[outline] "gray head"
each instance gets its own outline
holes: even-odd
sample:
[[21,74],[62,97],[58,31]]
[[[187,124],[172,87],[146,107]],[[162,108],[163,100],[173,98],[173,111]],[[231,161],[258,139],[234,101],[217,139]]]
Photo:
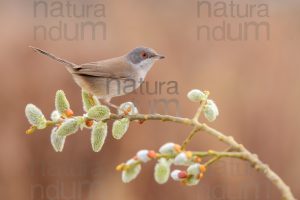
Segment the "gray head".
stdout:
[[143,47],[139,47],[134,49],[126,55],[127,59],[132,63],[136,65],[142,64],[141,68],[144,65],[151,65],[157,60],[162,59],[165,57],[160,55],[156,52],[156,51],[150,48]]

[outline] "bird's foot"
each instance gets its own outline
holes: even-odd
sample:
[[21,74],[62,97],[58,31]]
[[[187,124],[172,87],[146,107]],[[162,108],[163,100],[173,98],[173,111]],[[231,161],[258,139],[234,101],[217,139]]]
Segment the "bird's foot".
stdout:
[[107,100],[104,100],[103,103],[110,107],[115,108],[117,111],[119,107],[116,105]]

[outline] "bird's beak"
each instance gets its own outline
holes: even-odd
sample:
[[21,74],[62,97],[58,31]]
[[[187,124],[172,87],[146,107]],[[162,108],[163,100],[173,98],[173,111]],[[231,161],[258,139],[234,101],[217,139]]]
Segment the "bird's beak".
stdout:
[[158,59],[164,59],[166,57],[162,55],[156,55],[154,56]]

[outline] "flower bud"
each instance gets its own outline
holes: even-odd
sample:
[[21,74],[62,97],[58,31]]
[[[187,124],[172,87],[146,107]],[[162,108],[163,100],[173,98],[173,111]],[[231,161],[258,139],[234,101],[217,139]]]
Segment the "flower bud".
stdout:
[[66,137],[67,136],[59,136],[57,133],[57,127],[56,127],[52,129],[50,140],[51,140],[51,143],[53,147],[56,152],[62,152],[64,145]]
[[148,157],[154,159],[158,156],[157,155],[155,151],[151,150],[148,152]]
[[82,95],[83,107],[84,111],[88,112],[90,108],[91,108],[97,105],[100,105],[100,103],[98,99],[94,96],[83,90],[82,91]]
[[185,171],[177,170],[173,170],[171,174],[172,179],[176,181],[180,181],[186,179],[188,176],[186,172]]
[[35,106],[36,105],[31,104],[27,104],[25,109],[25,113],[28,120],[30,124],[35,126],[39,129],[42,129],[46,127],[46,122],[47,122],[43,114],[40,109]]
[[172,143],[168,143],[164,144],[164,145],[160,147],[159,152],[162,154],[174,154],[179,152],[180,150],[180,145]]
[[196,177],[201,173],[200,166],[202,166],[198,163],[197,163],[190,165],[187,169],[187,173],[190,175],[192,175]]
[[124,119],[114,121],[112,131],[112,136],[116,139],[121,139],[127,131],[129,127],[130,120],[127,118],[122,118]]
[[187,153],[186,152],[182,152],[180,153],[175,157],[174,162],[175,165],[187,165],[191,164],[191,162],[190,158],[189,158]]
[[101,105],[97,105],[89,109],[88,113],[87,114],[88,118],[93,119],[98,121],[107,119],[109,118],[111,113],[110,112],[109,108],[107,106]]
[[127,165],[124,163],[120,163],[122,164],[117,165],[115,169],[118,171],[121,171],[125,169],[123,168]]
[[70,118],[72,119],[66,119],[59,128],[58,127],[57,134],[60,136],[67,136],[74,133],[78,130],[80,125],[79,120],[75,118]]
[[84,124],[86,128],[89,128],[93,126],[94,122],[94,120],[87,120],[89,119],[85,120],[85,124]]
[[187,95],[188,99],[193,102],[200,102],[200,101],[205,99],[206,97],[206,95],[201,91],[197,89],[194,89],[190,91]]
[[70,105],[67,99],[65,94],[62,90],[58,90],[56,93],[55,100],[55,107],[58,112],[62,115],[64,115],[66,111],[70,109]]
[[137,152],[136,156],[138,160],[143,162],[145,163],[149,161],[150,161],[151,158],[149,156],[149,150],[141,150]]
[[214,121],[219,114],[218,108],[217,107],[215,103],[211,100],[207,100],[207,102],[205,106],[204,107],[204,115],[207,120],[211,122]]
[[162,184],[166,183],[168,181],[170,174],[170,163],[164,158],[160,158],[155,166],[154,174],[154,178],[157,183]]
[[64,115],[68,118],[72,117],[74,114],[73,110],[69,109],[67,109],[64,113]]
[[60,113],[56,110],[55,110],[51,113],[51,117],[50,117],[53,122],[58,122],[61,118],[61,117]]
[[132,102],[126,102],[124,103],[123,103],[119,106],[118,111],[118,113],[119,115],[124,114],[129,115],[127,114],[131,115],[138,114],[138,110]]
[[133,159],[131,159],[127,161],[125,165],[128,167],[128,168],[122,171],[122,181],[125,183],[127,183],[131,181],[137,177],[141,170],[141,164],[137,164],[138,161]]
[[98,122],[93,126],[93,128],[91,134],[91,140],[92,148],[94,152],[99,152],[101,149],[105,141],[107,134],[107,123],[101,122],[102,121]]

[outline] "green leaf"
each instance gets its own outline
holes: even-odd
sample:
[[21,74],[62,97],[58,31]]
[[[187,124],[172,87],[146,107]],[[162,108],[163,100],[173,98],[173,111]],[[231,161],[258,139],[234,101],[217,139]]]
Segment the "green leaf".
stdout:
[[127,131],[129,127],[130,120],[127,118],[122,118],[124,119],[114,121],[112,131],[112,136],[116,139],[121,139]]
[[25,113],[28,120],[30,124],[35,126],[39,129],[44,129],[46,126],[46,122],[47,122],[41,110],[34,105],[32,104],[27,104],[25,109]]
[[67,136],[74,133],[78,131],[80,124],[78,119],[76,118],[71,118],[73,119],[68,119],[63,122],[61,126],[58,128],[57,133],[60,136]]
[[51,135],[50,140],[51,138],[51,143],[53,147],[56,152],[62,152],[64,145],[66,137],[67,136],[61,136],[57,134],[57,127],[56,127],[52,129]]
[[207,104],[204,107],[204,115],[206,119],[210,122],[214,121],[217,117],[219,115],[219,111],[217,105],[211,100],[207,100]]
[[137,161],[133,159],[132,159],[128,161],[127,161],[126,165],[130,167],[129,168],[125,170],[122,171],[122,181],[125,183],[127,183],[135,179],[139,174],[141,170],[141,164],[136,164]]
[[98,121],[107,119],[109,118],[111,113],[110,112],[109,108],[107,106],[101,105],[97,105],[89,109],[88,113],[87,114],[88,118],[93,119]]
[[155,181],[160,184],[163,184],[167,182],[169,178],[170,174],[170,163],[164,158],[160,158],[155,166],[154,177]]
[[67,99],[65,94],[62,90],[58,90],[56,93],[55,100],[55,107],[58,112],[62,115],[66,113],[64,112],[70,109],[70,105]]
[[200,101],[205,99],[206,97],[206,96],[202,91],[197,89],[194,89],[190,91],[189,92],[187,95],[188,99],[193,102],[200,102]]
[[107,136],[107,132],[108,126],[107,128],[107,123],[101,122],[101,121],[94,124],[91,134],[91,140],[92,148],[94,152],[99,152],[101,149],[104,143]]

